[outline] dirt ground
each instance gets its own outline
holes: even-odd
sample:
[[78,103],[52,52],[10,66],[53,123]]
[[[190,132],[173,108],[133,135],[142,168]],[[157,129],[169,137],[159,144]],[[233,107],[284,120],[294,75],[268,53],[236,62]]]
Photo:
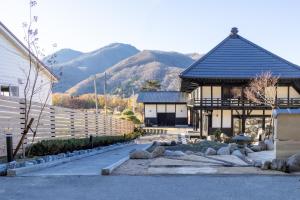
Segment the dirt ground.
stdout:
[[115,170],[112,175],[151,175],[174,174],[258,174],[277,175],[284,174],[283,172],[267,170],[263,170],[250,166],[246,163],[240,159],[234,156],[213,156],[205,157],[194,155],[186,155],[188,156],[174,157],[162,157],[151,159],[131,159],[126,162]]

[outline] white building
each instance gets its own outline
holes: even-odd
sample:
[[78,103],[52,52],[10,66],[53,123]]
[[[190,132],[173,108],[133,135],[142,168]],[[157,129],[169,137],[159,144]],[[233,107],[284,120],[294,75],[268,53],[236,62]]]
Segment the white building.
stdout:
[[[26,83],[30,66],[29,63],[29,51],[23,43],[6,27],[0,22],[0,84],[0,95],[24,98],[24,90]],[[32,62],[34,67],[30,76],[30,87],[31,89],[34,81],[35,75],[34,71],[38,69],[38,66],[40,66],[40,70],[35,88],[39,91],[33,96],[33,101],[43,103],[48,98],[47,102],[50,104],[52,103],[52,99],[51,82],[57,82],[57,77],[37,58],[35,56]]]

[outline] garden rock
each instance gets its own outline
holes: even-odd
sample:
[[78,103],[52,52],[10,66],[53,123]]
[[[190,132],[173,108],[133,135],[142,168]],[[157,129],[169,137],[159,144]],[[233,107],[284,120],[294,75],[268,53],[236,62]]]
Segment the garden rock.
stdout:
[[147,152],[149,151],[141,150],[134,150],[134,151],[130,153],[129,157],[131,158],[129,159],[150,159],[152,157],[151,153]]
[[269,161],[264,161],[262,164],[261,168],[262,170],[266,170],[270,169],[271,165],[271,162]]
[[240,150],[234,150],[232,153],[232,155],[237,156],[239,158],[244,159],[245,157],[241,152]]
[[155,158],[161,156],[163,156],[165,151],[165,148],[162,146],[159,146],[155,147],[155,148],[152,153],[152,157]]
[[272,170],[276,170],[286,172],[287,170],[287,164],[285,160],[279,159],[273,159],[271,164],[271,168]]
[[274,150],[274,144],[272,140],[270,139],[266,139],[264,142],[266,146],[266,150]]
[[215,141],[215,139],[216,139],[214,135],[209,135],[208,137],[207,135],[207,140],[210,141]]
[[186,152],[185,150],[185,154],[190,155],[194,153],[195,152],[187,150]]
[[253,165],[254,167],[261,168],[262,166],[262,162],[260,161],[254,161]]
[[224,133],[221,133],[220,136],[221,141],[225,141],[224,142],[229,140],[231,138]]
[[176,146],[177,142],[176,144],[176,141],[172,140],[174,141],[171,141],[170,145],[172,146]]
[[230,155],[230,148],[228,147],[221,147],[217,152],[218,155]]
[[13,162],[9,162],[7,166],[8,169],[15,169],[17,166],[17,162],[15,161],[11,161]]
[[230,153],[231,153],[236,150],[238,149],[238,145],[235,143],[230,143],[228,146],[229,150],[230,148]]
[[181,151],[174,151],[166,150],[164,153],[165,156],[171,156],[178,157],[186,155],[186,154]]
[[255,152],[257,152],[262,151],[262,150],[261,146],[257,145],[253,145],[250,149]]
[[254,151],[248,147],[246,147],[244,148],[246,153],[249,154],[250,153],[254,153]]
[[210,148],[207,148],[206,152],[205,150],[205,155],[209,156],[210,155],[216,155],[217,153],[215,149],[208,147]]
[[287,162],[288,170],[291,172],[295,172],[300,171],[300,153],[298,153],[288,158]]

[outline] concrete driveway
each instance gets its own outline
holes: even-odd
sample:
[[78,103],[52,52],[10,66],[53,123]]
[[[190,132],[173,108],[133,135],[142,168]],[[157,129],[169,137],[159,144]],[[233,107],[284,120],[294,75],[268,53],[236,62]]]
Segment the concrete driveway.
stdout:
[[129,152],[135,149],[141,149],[148,145],[146,144],[134,144],[132,145],[123,147],[123,148],[118,149],[99,154],[77,160],[52,167],[37,171],[28,173],[21,175],[22,176],[38,176],[69,175],[100,175],[100,173],[101,169],[110,165],[115,162],[116,162],[125,157],[128,156]]

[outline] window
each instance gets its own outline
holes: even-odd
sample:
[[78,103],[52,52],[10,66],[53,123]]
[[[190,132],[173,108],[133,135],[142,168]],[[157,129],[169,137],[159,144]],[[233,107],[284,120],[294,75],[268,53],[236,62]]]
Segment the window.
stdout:
[[223,98],[227,99],[234,98],[241,98],[243,96],[242,92],[242,88],[240,87],[230,87],[226,86],[224,87],[223,88]]
[[8,94],[10,94],[9,90],[9,86],[1,86],[1,95],[4,96],[11,96]]
[[9,86],[1,85],[1,88],[0,95],[5,96],[9,96],[18,97],[19,95],[19,87],[17,86]]

